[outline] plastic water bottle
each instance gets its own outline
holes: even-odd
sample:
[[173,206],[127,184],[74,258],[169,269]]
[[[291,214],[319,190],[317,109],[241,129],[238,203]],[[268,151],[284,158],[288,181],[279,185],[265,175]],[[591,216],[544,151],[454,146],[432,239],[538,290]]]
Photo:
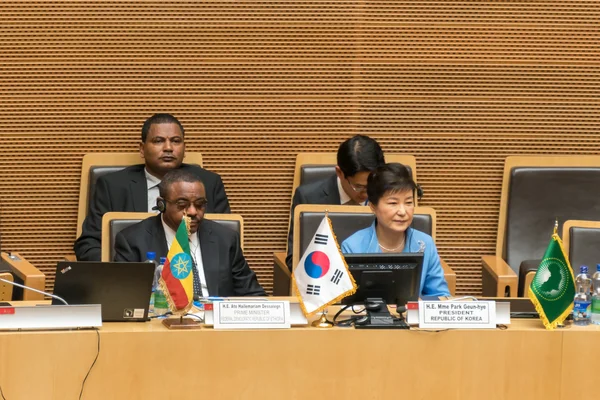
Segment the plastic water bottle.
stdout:
[[158,284],[158,281],[162,273],[163,268],[166,261],[166,257],[160,257],[160,263],[156,269],[155,278],[157,284],[154,296],[154,315],[162,315],[166,314],[169,310],[168,302],[163,292]]
[[[149,305],[149,314],[154,312],[154,294],[156,287],[157,282],[156,279],[156,272],[155,275],[155,279],[154,277],[152,288],[152,292]],[[155,272],[158,265],[158,264],[156,260],[156,253],[154,252],[147,252],[146,254],[146,258],[145,262],[149,263],[153,263],[155,266]]]
[[600,264],[597,264],[597,270],[592,277],[592,296],[591,317],[591,322],[594,324],[600,325]]
[[589,325],[591,321],[591,297],[590,292],[591,284],[591,280],[587,274],[588,272],[588,267],[583,264],[580,268],[580,273],[576,278],[576,284],[577,292],[574,299],[573,322],[576,325]]

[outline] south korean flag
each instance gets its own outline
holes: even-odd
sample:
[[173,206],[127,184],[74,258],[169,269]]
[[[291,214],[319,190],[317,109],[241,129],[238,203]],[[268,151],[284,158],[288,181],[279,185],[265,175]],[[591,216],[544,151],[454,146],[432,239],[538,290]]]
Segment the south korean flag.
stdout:
[[356,285],[349,271],[332,230],[329,218],[325,216],[319,226],[308,247],[293,272],[294,290],[299,297],[304,312],[307,316],[323,310],[329,305],[356,292]]

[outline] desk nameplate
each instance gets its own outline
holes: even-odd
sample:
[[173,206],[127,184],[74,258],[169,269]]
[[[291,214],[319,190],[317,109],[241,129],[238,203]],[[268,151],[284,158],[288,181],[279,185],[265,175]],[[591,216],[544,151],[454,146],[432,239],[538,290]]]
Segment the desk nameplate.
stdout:
[[492,301],[418,301],[419,325],[420,328],[433,328],[437,329],[452,328],[485,329],[494,329],[496,326],[496,303]]
[[87,328],[99,328],[102,326],[101,311],[101,305],[95,304],[93,305],[50,305],[30,306],[8,307],[0,307],[0,330],[29,329],[64,329]]
[[213,303],[213,321],[215,329],[279,329],[291,327],[290,310],[290,301],[228,301],[217,301]]

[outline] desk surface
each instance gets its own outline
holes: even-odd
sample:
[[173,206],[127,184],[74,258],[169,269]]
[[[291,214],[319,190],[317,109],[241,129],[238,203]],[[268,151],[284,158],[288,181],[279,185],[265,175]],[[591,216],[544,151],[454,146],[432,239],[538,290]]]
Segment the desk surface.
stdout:
[[[106,323],[99,332],[100,355],[86,383],[83,399],[194,399],[204,397],[223,399],[305,399],[313,397],[386,399],[399,397],[457,399],[570,399],[578,396],[573,390],[578,359],[576,349],[584,343],[590,344],[598,335],[599,327],[575,327],[550,332],[543,329],[539,320],[514,320],[507,330],[453,330],[437,332],[413,330],[356,330],[349,328],[318,329],[308,327],[285,330],[219,331],[209,328],[191,331],[169,331],[158,321],[143,323]],[[95,331],[46,331],[42,332],[0,332],[0,384],[7,399],[77,399],[84,378],[96,354],[98,337]]]

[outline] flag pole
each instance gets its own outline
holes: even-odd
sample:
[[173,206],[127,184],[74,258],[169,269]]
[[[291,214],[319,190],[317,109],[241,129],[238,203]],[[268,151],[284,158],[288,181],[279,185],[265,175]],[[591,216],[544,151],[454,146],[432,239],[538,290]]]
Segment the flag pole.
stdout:
[[553,235],[557,235],[558,229],[558,219],[556,216],[555,221]]
[[312,322],[311,326],[313,327],[320,328],[331,328],[334,326],[333,322],[329,321],[326,316],[326,312],[324,309],[321,314],[320,318]]

